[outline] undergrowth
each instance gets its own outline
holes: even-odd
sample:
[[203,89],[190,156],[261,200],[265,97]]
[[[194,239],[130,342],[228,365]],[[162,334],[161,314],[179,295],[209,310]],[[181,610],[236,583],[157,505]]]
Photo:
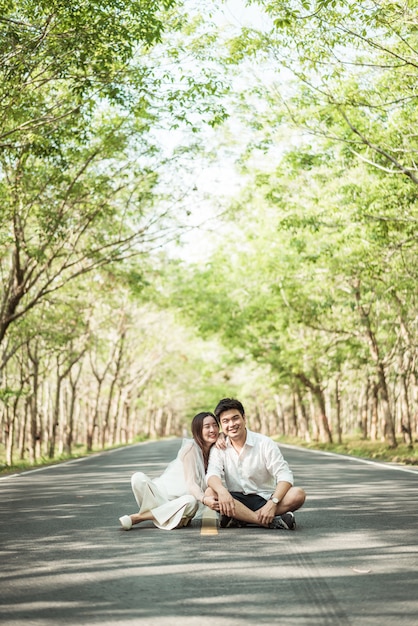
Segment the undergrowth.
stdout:
[[418,445],[412,448],[401,441],[396,448],[391,448],[387,442],[381,442],[366,440],[355,438],[344,438],[343,442],[325,443],[314,441],[308,442],[298,438],[290,437],[277,437],[276,440],[280,443],[294,445],[311,449],[321,450],[362,458],[406,465],[418,465]]

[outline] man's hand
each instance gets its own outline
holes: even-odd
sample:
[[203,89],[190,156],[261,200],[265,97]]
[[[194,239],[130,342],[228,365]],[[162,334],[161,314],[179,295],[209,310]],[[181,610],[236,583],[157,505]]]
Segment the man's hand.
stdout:
[[276,505],[271,501],[273,500],[268,500],[265,505],[256,511],[257,516],[260,524],[267,526],[271,523],[275,515],[276,509]]
[[218,495],[219,511],[222,515],[226,515],[230,517],[234,517],[235,513],[235,501],[231,495],[226,489],[221,489],[223,490],[218,491]]

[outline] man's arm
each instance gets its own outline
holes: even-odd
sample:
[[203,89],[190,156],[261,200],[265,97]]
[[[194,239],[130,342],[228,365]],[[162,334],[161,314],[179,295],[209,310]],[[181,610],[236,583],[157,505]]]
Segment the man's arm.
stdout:
[[228,490],[224,487],[221,480],[219,476],[215,475],[209,475],[207,481],[208,486],[217,494],[219,509],[220,514],[226,515],[230,517],[234,517],[235,513],[235,501],[232,497]]
[[289,483],[291,487],[294,481],[293,478],[293,474],[287,462],[284,458],[278,445],[269,438],[265,443],[264,452],[266,465],[268,472],[274,477],[276,485],[281,481]]
[[222,515],[226,515],[233,517],[235,513],[235,502],[229,492],[223,484],[221,478],[224,471],[224,456],[225,452],[213,446],[210,453],[208,467],[206,475],[206,480],[207,484],[216,494],[218,501],[219,511]]

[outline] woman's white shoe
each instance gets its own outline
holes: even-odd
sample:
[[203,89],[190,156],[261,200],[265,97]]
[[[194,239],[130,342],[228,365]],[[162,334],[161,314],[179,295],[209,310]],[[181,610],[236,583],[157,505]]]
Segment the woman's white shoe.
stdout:
[[130,530],[132,527],[132,521],[130,516],[126,515],[123,516],[119,518],[119,520],[120,523],[122,528],[125,530]]

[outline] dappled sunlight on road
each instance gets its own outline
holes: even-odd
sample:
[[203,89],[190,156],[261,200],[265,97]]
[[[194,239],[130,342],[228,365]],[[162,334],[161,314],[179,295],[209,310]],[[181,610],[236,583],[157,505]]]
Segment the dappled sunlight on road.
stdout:
[[[38,626],[94,624],[105,626],[133,625],[158,626],[189,625],[230,626],[277,623],[278,604],[285,608],[287,626],[334,626],[391,624],[391,620],[410,626],[417,615],[416,574],[418,563],[414,498],[416,483],[413,476],[382,473],[368,466],[358,466],[327,458],[315,459],[300,451],[291,462],[298,482],[309,494],[304,508],[296,513],[297,527],[295,532],[254,528],[218,529],[217,534],[202,534],[201,519],[194,519],[190,527],[169,532],[156,529],[150,521],[125,532],[118,527],[118,516],[136,510],[129,482],[131,473],[140,466],[149,472],[161,470],[162,459],[153,456],[153,446],[146,449],[139,447],[103,457],[100,470],[100,458],[2,482],[1,489],[8,508],[1,513],[4,532],[0,557],[7,567],[2,570],[2,612],[8,616],[7,626],[18,626],[25,622]],[[175,456],[176,442],[165,442],[159,455]],[[119,459],[128,454],[126,464]],[[143,454],[141,465],[136,461]]]

